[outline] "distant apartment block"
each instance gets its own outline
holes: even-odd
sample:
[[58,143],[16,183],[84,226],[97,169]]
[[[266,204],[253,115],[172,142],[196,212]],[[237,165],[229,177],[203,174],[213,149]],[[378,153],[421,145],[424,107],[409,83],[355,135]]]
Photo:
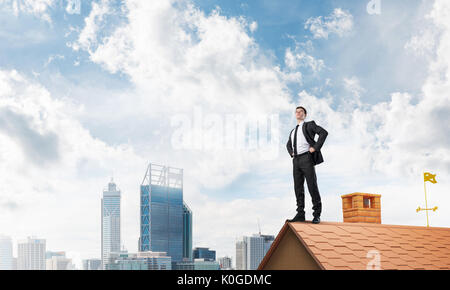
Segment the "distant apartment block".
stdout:
[[83,266],[83,270],[101,270],[102,268],[102,264],[101,259],[86,259],[82,261]]
[[171,257],[167,256],[165,252],[141,252],[135,253],[119,252],[117,253],[110,253],[109,261],[106,265],[106,270],[172,270],[172,262]]
[[0,235],[0,270],[13,270],[13,250],[12,241],[10,237],[4,235]]
[[66,253],[64,252],[47,252],[46,255],[46,270],[74,270],[74,266],[71,259],[66,257]]
[[206,261],[215,261],[216,259],[216,251],[212,250],[211,250],[208,248],[200,247],[196,247],[193,251],[193,258],[196,259],[203,259]]
[[46,239],[38,239],[33,237],[29,237],[25,240],[18,241],[18,251],[17,266],[18,270],[46,270]]
[[256,270],[270,247],[274,239],[274,235],[267,235],[255,234],[251,236],[245,236],[241,239],[236,242],[236,270]]
[[218,260],[220,267],[221,270],[232,270],[232,261],[231,257],[226,256],[224,257],[220,257]]
[[174,270],[220,270],[220,267],[219,263],[215,261],[211,261],[203,259],[195,259],[192,261],[183,261],[175,263],[175,267]]

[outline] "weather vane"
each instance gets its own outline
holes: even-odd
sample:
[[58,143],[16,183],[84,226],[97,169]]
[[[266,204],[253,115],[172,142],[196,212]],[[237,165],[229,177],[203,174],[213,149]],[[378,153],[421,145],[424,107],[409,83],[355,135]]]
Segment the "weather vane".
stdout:
[[434,184],[437,183],[436,178],[435,180],[436,174],[433,175],[433,174],[426,172],[424,174],[424,183],[425,201],[425,208],[421,208],[420,205],[416,210],[417,213],[421,211],[426,211],[427,221],[427,227],[429,227],[429,222],[428,211],[432,211],[431,210],[434,212],[439,208],[436,206],[432,208],[428,208],[427,201],[426,186],[426,182],[428,181]]

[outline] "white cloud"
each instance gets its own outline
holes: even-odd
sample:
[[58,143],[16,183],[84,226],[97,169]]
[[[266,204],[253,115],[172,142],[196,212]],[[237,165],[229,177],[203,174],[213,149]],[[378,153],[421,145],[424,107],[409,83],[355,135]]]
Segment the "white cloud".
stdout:
[[41,18],[46,21],[50,23],[52,22],[49,14],[48,10],[54,6],[56,2],[55,0],[0,0],[0,8],[6,9],[12,12],[17,16],[21,13],[31,14]]
[[303,76],[303,74],[299,71],[289,71],[281,70],[280,68],[276,68],[276,69],[282,80],[286,83],[293,83],[302,84]]
[[195,8],[187,1],[181,1],[178,6],[185,4],[184,8],[175,8],[170,1],[146,2],[140,1],[127,1],[123,8],[127,13],[127,22],[118,27],[108,36],[95,35],[98,25],[89,19],[103,19],[109,8],[92,11],[80,36],[78,42],[82,48],[90,51],[92,61],[101,65],[112,73],[120,72],[127,74],[140,90],[152,92],[147,98],[157,102],[164,96],[164,103],[171,106],[178,104],[185,107],[199,101],[213,105],[219,104],[252,111],[261,109],[272,111],[286,108],[288,101],[287,95],[283,93],[283,84],[268,60],[266,60],[254,41],[246,32],[247,22],[240,18],[228,18],[215,11],[208,15]]
[[[415,31],[414,35],[406,42],[404,46],[405,50],[409,51],[417,56],[422,57],[427,57],[430,59],[435,56],[436,46],[440,37],[442,36],[441,33],[445,31],[445,21],[438,20],[444,26],[437,26],[435,20],[436,22],[436,10],[434,9],[427,14],[423,16],[423,21],[421,21],[418,31]],[[441,5],[437,1],[432,5]]]
[[413,52],[417,55],[420,56],[424,56],[428,55],[433,52],[435,47],[436,41],[437,32],[434,30],[430,29],[426,29],[419,34],[412,37],[411,38],[405,45],[405,49],[411,50]]
[[[83,49],[91,52],[92,47],[98,46],[97,39],[97,34],[101,30],[105,20],[104,17],[109,14],[113,12],[110,0],[102,0],[97,2],[92,2],[92,7],[89,16],[85,18],[85,24],[84,28],[79,35],[77,42],[69,45],[75,50]],[[71,26],[70,31],[71,32],[75,31]]]
[[287,67],[291,70],[296,70],[303,67],[310,68],[314,75],[318,73],[325,67],[324,61],[320,59],[317,59],[312,56],[307,54],[303,51],[299,51],[297,48],[294,52],[289,48],[287,48],[285,54],[285,63]]
[[256,31],[258,27],[258,23],[255,21],[253,21],[249,26],[249,28],[251,32],[255,32]]
[[65,11],[69,14],[80,14],[81,12],[81,0],[67,0],[67,5]]
[[50,55],[48,59],[44,65],[44,67],[46,67],[54,61],[57,60],[62,60],[66,57],[63,55],[56,54],[54,55]]
[[339,101],[341,110],[346,111],[357,108],[362,108],[363,106],[360,99],[361,99],[361,94],[367,91],[360,85],[360,83],[359,79],[355,76],[354,76],[350,78],[344,77],[343,82],[344,87],[346,91],[347,91],[352,94],[351,95],[343,96]]
[[341,37],[345,35],[350,32],[353,28],[353,16],[349,12],[344,10],[340,8],[335,8],[330,16],[319,16],[315,18],[309,18],[306,22],[304,28],[310,30],[314,38],[319,39],[321,38],[328,39],[330,34],[336,34]]
[[[115,10],[104,1],[96,2],[95,7],[103,7],[91,11],[79,36],[76,46],[88,52],[92,61],[112,73],[120,73],[128,76],[136,90],[123,99],[125,108],[133,104],[132,114],[140,114],[151,120],[158,120],[158,130],[164,129],[165,134],[170,135],[174,128],[161,128],[170,122],[170,116],[183,113],[193,116],[192,108],[197,107],[201,108],[205,114],[210,113],[224,117],[227,113],[242,114],[249,118],[263,115],[282,114],[292,109],[286,87],[286,80],[294,81],[301,79],[301,74],[285,75],[260,49],[248,32],[249,25],[246,19],[221,16],[217,9],[207,16],[188,1],[178,1],[176,6],[172,1],[137,1],[131,0]],[[248,171],[249,166],[258,161],[258,155],[239,148],[230,151],[188,150],[190,160],[198,165],[194,169],[201,183],[210,186],[217,187],[229,183],[240,174]],[[118,10],[126,12],[124,21],[118,26],[104,22]],[[107,33],[98,30],[101,25],[110,25]],[[210,167],[211,161],[215,162],[216,166]],[[181,152],[169,153],[185,155]],[[169,150],[166,143],[165,152]]]

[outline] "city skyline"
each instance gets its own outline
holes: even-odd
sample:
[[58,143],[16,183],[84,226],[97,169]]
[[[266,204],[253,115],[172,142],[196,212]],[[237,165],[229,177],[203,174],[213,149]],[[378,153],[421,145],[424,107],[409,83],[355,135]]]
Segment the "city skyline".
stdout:
[[[122,266],[108,266],[110,259],[127,261],[128,257],[133,260],[155,252],[157,258],[165,253],[173,262],[198,263],[199,269],[208,269],[209,264],[202,265],[202,260],[206,262],[216,262],[216,251],[203,247],[192,247],[193,221],[193,212],[183,199],[183,170],[150,163],[147,168],[140,192],[141,226],[141,238],[144,234],[143,244],[139,238],[138,254],[129,253],[121,245],[121,193],[112,177],[106,188],[103,189],[101,197],[101,243],[100,268],[104,270],[114,269],[122,271]],[[45,249],[46,240],[28,236],[27,240],[18,241],[17,251],[21,250],[21,259],[19,265],[21,269],[44,270],[67,270],[78,269],[91,270],[92,267],[96,268],[96,258],[92,257],[78,261],[77,266],[72,266],[72,259],[66,256],[65,251],[53,252]],[[13,269],[13,245],[11,237],[4,235],[0,235],[0,265],[6,269]],[[25,261],[24,252],[23,248],[25,244],[29,247],[33,247],[34,242],[44,245],[38,249],[42,256],[37,267],[35,261]],[[169,224],[161,226],[161,221],[166,219],[165,215],[169,216],[168,220],[175,221],[170,215],[178,216],[176,229],[182,226],[173,240],[175,232],[165,232],[160,229],[175,227]],[[146,234],[150,237],[155,225],[158,232],[154,235],[156,243],[153,247]],[[147,267],[142,264],[128,269],[142,270]],[[170,247],[170,243],[176,243],[182,239],[181,247]],[[164,269],[172,269],[177,267],[173,264],[168,268],[164,265]],[[166,202],[169,210],[161,211]],[[175,202],[178,206],[172,210],[171,203]],[[187,264],[183,267],[187,269],[192,266]],[[153,266],[148,269],[159,269]],[[150,214],[156,210],[156,214]]]

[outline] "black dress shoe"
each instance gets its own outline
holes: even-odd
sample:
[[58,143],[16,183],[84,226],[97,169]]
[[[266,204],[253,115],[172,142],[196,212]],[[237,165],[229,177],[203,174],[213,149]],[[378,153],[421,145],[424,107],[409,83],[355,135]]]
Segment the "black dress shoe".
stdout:
[[320,222],[320,217],[314,217],[314,219],[312,221],[313,224],[319,224]]
[[286,221],[291,222],[304,222],[305,220],[305,216],[297,214],[293,219],[289,219]]

